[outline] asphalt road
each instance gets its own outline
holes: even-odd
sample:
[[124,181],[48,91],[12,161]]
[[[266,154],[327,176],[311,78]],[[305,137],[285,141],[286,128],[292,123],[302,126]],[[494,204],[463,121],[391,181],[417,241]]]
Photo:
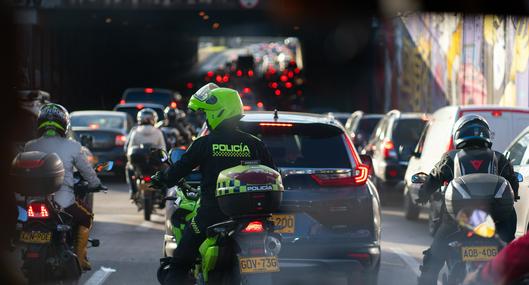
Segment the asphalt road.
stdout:
[[[154,215],[151,222],[143,221],[142,213],[137,211],[135,205],[131,204],[128,198],[127,187],[125,183],[114,180],[106,182],[111,190],[106,194],[98,193],[95,198],[95,225],[93,229],[92,236],[101,240],[101,247],[89,249],[89,257],[93,266],[93,270],[84,274],[80,284],[92,285],[107,284],[158,284],[156,278],[156,272],[161,251],[163,232],[163,222],[162,211]],[[426,216],[422,216],[422,220],[418,222],[412,222],[405,220],[402,211],[397,207],[383,209],[382,224],[382,262],[379,280],[379,284],[416,284],[418,269],[423,250],[430,244],[431,238],[427,232]],[[329,277],[324,284],[344,284],[345,280],[339,277]],[[306,284],[311,282],[302,281],[298,284]]]

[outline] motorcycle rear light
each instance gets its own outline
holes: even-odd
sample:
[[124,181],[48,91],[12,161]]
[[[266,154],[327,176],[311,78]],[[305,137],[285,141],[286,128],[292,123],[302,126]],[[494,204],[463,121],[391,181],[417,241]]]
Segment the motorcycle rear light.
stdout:
[[48,218],[49,216],[49,212],[47,207],[45,203],[42,203],[38,202],[36,203],[32,203],[28,205],[27,212],[29,218]]
[[144,178],[143,176],[143,181],[147,183],[151,182],[151,180],[152,180],[150,176],[145,176]]
[[383,147],[383,154],[385,158],[397,158],[397,152],[396,152],[394,143],[390,140],[388,140],[384,142]]
[[[170,106],[172,109],[176,109],[177,107],[177,103],[175,102],[171,102]],[[189,88],[190,89],[193,87]]]
[[18,166],[16,167],[27,169],[32,169],[40,167],[44,164],[44,160],[19,160],[16,165]]
[[126,139],[127,139],[126,136],[122,135],[117,135],[115,138],[115,145],[117,146],[121,146],[125,145]]
[[241,232],[244,233],[260,233],[264,232],[264,227],[262,222],[260,221],[253,221],[249,223],[248,224]]
[[36,259],[40,257],[40,256],[39,252],[28,251],[28,253],[27,251],[25,257],[29,259]]

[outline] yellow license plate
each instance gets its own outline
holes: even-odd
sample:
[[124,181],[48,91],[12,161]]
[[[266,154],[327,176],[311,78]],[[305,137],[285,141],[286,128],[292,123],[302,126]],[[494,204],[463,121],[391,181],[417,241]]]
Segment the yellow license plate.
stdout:
[[487,261],[491,259],[498,254],[498,247],[494,246],[477,246],[473,247],[462,247],[462,259],[464,262],[481,261]]
[[46,232],[34,231],[28,232],[24,231],[20,233],[20,241],[27,243],[42,244],[48,243],[51,241],[52,233],[50,232]]
[[273,214],[271,218],[270,218],[274,223],[275,227],[279,227],[280,228],[276,230],[276,232],[281,233],[294,233],[295,231],[295,215],[281,214]]
[[277,257],[252,257],[244,258],[240,257],[239,259],[240,269],[241,273],[259,273],[278,272],[280,271],[278,263]]

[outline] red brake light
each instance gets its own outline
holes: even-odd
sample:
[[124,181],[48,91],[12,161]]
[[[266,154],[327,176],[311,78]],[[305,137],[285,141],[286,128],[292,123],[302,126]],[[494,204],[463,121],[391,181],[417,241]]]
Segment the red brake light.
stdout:
[[170,106],[172,109],[176,109],[177,107],[177,103],[175,102],[171,102]]
[[237,70],[236,73],[237,76],[240,77],[244,74],[243,73],[242,70]]
[[244,111],[248,111],[252,110],[252,107],[247,105],[244,105],[243,108]]
[[383,147],[383,154],[385,158],[397,158],[397,152],[396,152],[394,143],[390,140],[388,140],[384,142]]
[[115,145],[118,146],[123,146],[125,143],[127,138],[125,137],[127,136],[121,135],[117,135],[115,138]]
[[144,178],[143,176],[143,181],[147,183],[151,182],[151,177],[149,176],[145,176]]
[[186,88],[188,89],[192,89],[193,87],[193,83],[192,82],[188,82],[187,84],[186,82]]
[[289,89],[293,87],[293,84],[290,82],[286,82],[285,85],[286,88]]
[[281,75],[280,78],[281,81],[286,82],[288,79],[289,78],[285,75]]
[[126,101],[122,99],[123,100],[120,100],[119,104],[125,104],[126,102]]
[[288,77],[291,78],[295,75],[294,74],[292,71],[289,71],[287,74]]
[[208,71],[207,74],[208,77],[213,77],[214,76],[214,72],[212,71]]
[[44,164],[44,160],[21,160],[16,163],[17,167],[21,168],[30,169],[37,168],[43,165]]
[[154,89],[152,88],[145,88],[144,91],[145,93],[152,94],[154,91]]
[[144,105],[142,104],[137,104],[136,107],[139,111],[140,110],[144,108]]
[[248,72],[248,76],[251,77],[254,75],[254,71],[253,70],[249,70]]
[[281,91],[278,89],[277,88],[274,92],[274,93],[276,96],[280,96],[281,95]]
[[222,81],[225,83],[229,82],[229,76],[228,75],[224,75],[222,78]]
[[257,107],[259,108],[263,108],[264,106],[263,102],[257,102]]
[[502,116],[502,111],[496,110],[497,111],[492,111],[492,116],[494,117],[498,117]]
[[259,126],[265,127],[263,126],[281,127],[291,127],[294,125],[290,123],[273,123],[261,122],[263,123],[259,123]]
[[260,221],[252,221],[240,232],[245,233],[260,233],[264,232],[264,227],[262,222]]
[[42,203],[38,202],[36,203],[32,203],[28,205],[27,213],[29,218],[48,218],[49,216],[49,212],[47,207],[45,203]]
[[278,87],[278,83],[276,82],[272,82],[271,85],[272,88],[275,89]]
[[248,87],[244,87],[246,88],[243,88],[243,93],[250,93],[251,91],[252,90]]
[[298,74],[300,73],[300,69],[299,68],[295,68],[294,71],[297,75]]

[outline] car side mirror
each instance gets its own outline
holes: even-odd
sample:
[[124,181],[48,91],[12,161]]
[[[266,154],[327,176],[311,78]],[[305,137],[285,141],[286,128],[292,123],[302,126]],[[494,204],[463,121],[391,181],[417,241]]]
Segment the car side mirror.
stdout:
[[373,173],[373,162],[371,156],[363,154],[359,156],[362,163],[368,167],[369,171],[369,175],[372,175]]
[[524,178],[523,180],[523,175],[521,173],[517,172],[515,172],[516,177],[518,182],[523,182]]
[[423,172],[419,172],[421,173],[417,173],[411,176],[411,182],[415,184],[420,184],[425,183],[429,175]]

